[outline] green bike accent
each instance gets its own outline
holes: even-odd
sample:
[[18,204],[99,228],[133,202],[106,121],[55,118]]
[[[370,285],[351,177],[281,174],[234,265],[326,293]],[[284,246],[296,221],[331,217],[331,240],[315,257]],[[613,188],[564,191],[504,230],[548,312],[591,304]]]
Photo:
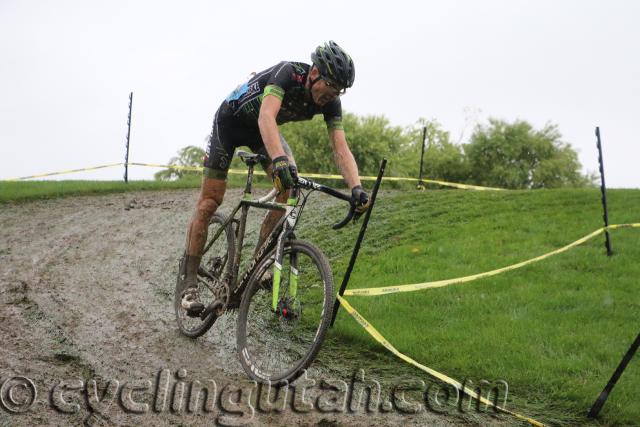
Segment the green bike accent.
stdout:
[[272,308],[274,312],[277,310],[279,291],[280,284],[281,278],[281,266],[276,262],[274,262],[273,280],[272,291]]
[[289,198],[287,201],[287,205],[290,206],[296,206],[297,202],[297,198]]

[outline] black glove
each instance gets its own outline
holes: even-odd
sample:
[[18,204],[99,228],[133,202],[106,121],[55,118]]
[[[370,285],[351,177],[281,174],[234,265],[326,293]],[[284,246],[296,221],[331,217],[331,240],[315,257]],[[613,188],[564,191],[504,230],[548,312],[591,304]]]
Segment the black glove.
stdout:
[[293,187],[297,182],[297,170],[295,165],[290,165],[287,156],[280,156],[272,160],[272,177],[275,187],[280,193]]
[[367,193],[366,193],[361,185],[358,185],[352,188],[352,193],[351,202],[355,207],[355,213],[356,211],[355,218],[356,218],[363,214],[369,207],[369,197]]

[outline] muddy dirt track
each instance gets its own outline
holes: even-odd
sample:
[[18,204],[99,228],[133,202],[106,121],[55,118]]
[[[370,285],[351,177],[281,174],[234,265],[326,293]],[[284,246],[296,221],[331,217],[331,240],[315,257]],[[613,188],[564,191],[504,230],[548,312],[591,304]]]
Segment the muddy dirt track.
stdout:
[[[476,419],[454,415],[443,416],[427,411],[412,415],[397,410],[366,412],[363,406],[352,412],[335,413],[343,395],[336,392],[339,388],[326,388],[324,401],[318,398],[320,379],[349,381],[320,358],[308,374],[317,384],[302,397],[302,386],[290,389],[285,411],[255,409],[249,398],[258,395],[255,386],[247,381],[235,354],[235,316],[222,317],[205,336],[195,340],[182,336],[176,328],[172,302],[177,262],[183,247],[185,228],[197,196],[197,190],[142,192],[68,198],[0,206],[0,382],[3,386],[0,425],[260,425],[461,425],[495,423],[497,419],[486,416]],[[198,407],[191,411],[188,390],[199,384],[216,390],[217,400],[206,401],[204,392]],[[222,211],[227,212],[239,197],[239,191],[229,190]],[[358,354],[343,361],[353,373],[359,367]],[[249,239],[255,239],[260,218],[253,218],[249,230]],[[33,404],[28,404],[33,397],[33,387],[37,390]],[[321,203],[332,204],[328,198]]]

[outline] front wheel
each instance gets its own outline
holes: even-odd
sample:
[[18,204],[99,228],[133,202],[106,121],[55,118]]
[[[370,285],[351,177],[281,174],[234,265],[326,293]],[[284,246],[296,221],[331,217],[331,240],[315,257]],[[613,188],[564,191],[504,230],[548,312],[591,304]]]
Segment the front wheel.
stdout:
[[[325,255],[316,247],[309,242],[298,240],[292,240],[285,243],[278,295],[273,297],[273,280],[268,280],[269,272],[274,270],[275,249],[266,254],[259,262],[248,284],[240,304],[237,322],[237,347],[241,363],[247,374],[256,381],[280,384],[293,381],[312,363],[320,348],[331,321],[333,305],[333,281],[331,269]],[[276,309],[272,309],[275,301]]]

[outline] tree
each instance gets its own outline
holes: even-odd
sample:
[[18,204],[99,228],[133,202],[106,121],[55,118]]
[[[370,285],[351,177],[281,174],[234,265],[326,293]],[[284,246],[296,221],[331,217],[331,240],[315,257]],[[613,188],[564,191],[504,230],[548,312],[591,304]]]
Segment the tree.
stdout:
[[[580,174],[580,165],[576,153],[567,143],[563,142],[557,126],[549,124],[539,131],[524,121],[506,122],[490,118],[488,125],[476,127],[468,144],[460,145],[451,141],[449,133],[435,120],[420,119],[411,127],[392,126],[387,118],[381,115],[359,116],[346,112],[342,118],[349,145],[359,168],[360,175],[376,175],[382,158],[389,159],[386,176],[418,178],[423,130],[426,126],[425,163],[423,170],[425,178],[455,182],[510,188],[546,188],[589,185],[593,180],[593,175],[586,177]],[[288,123],[279,128],[291,147],[301,172],[335,174],[339,172],[335,164],[326,126],[321,116],[316,116],[313,120]],[[171,159],[170,164],[185,166],[201,166],[204,150],[194,146],[188,146],[178,151],[178,156]],[[172,180],[199,173],[169,169],[156,173],[156,179]],[[238,159],[234,157],[232,168],[245,169]],[[342,184],[342,179],[328,182],[329,186]]]
[[[178,151],[178,156],[170,159],[169,164],[179,166],[202,167],[205,152],[203,149],[195,146],[186,146]],[[189,171],[171,168],[160,171],[154,174],[154,178],[157,180],[164,180],[166,181],[180,179],[187,175],[195,175],[202,172],[196,171]]]
[[[400,152],[404,143],[409,140],[404,128],[390,125],[388,119],[383,116],[358,116],[346,112],[343,116],[343,123],[350,148],[358,165],[361,175],[377,175],[379,164],[383,157],[390,159]],[[337,168],[335,164],[326,126],[321,116],[316,116],[313,120],[309,121],[289,123],[281,126],[282,133],[292,150],[300,169],[305,172],[338,173]],[[390,172],[397,173],[402,171],[390,161]]]
[[470,172],[470,181],[480,185],[496,186],[507,188],[551,188],[567,186],[581,187],[590,184],[590,178],[583,176],[580,172],[581,167],[576,152],[566,143],[561,141],[562,137],[556,125],[548,124],[541,130],[536,130],[527,122],[520,120],[511,123],[491,118],[487,126],[478,125],[473,133],[469,144],[464,145],[464,152],[467,158]]

